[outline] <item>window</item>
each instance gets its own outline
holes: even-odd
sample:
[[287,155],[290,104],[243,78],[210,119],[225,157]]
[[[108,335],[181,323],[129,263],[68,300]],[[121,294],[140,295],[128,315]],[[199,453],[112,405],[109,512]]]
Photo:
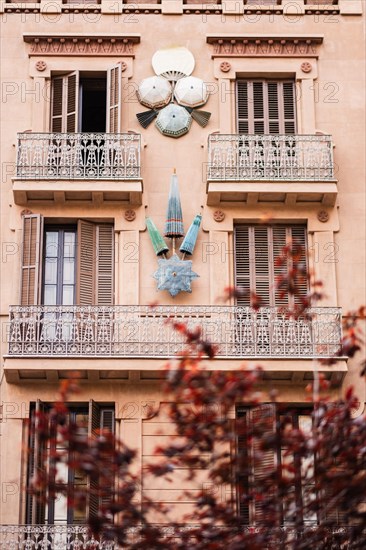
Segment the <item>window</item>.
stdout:
[[112,305],[114,300],[113,292],[114,246],[114,229],[112,224],[98,223],[80,220],[74,225],[44,225],[42,216],[32,214],[23,216],[23,229],[21,279],[21,305],[31,305],[43,303],[45,305]]
[[[308,505],[316,498],[316,493],[313,476],[315,465],[315,457],[304,459],[295,454],[288,454],[282,434],[285,427],[299,428],[306,434],[312,430],[312,409],[307,406],[288,407],[268,403],[253,408],[245,407],[238,407],[235,416],[243,422],[237,441],[237,450],[241,468],[238,473],[237,480],[237,487],[238,513],[245,525],[256,524],[260,525],[267,517],[273,521],[273,511],[269,510],[265,502],[258,500],[253,501],[247,497],[251,487],[260,489],[270,474],[273,479],[266,488],[266,494],[270,495],[276,508],[275,513],[281,525],[288,525],[311,524],[318,520],[316,514],[308,509]],[[256,437],[252,438],[250,434],[255,433],[256,425],[261,436],[276,441],[277,452],[271,449],[266,451],[259,449],[259,443]],[[278,474],[279,470],[288,483],[285,487],[281,484],[282,495],[278,483]],[[283,466],[291,463],[291,471],[281,470],[277,466]]]
[[121,79],[121,65],[118,64],[105,72],[81,72],[77,71],[60,76],[53,76],[51,86],[51,117],[50,130],[54,133],[97,132],[120,133]]
[[[99,504],[97,496],[90,493],[89,487],[92,482],[75,469],[69,468],[65,465],[58,465],[58,478],[64,483],[67,490],[67,495],[59,495],[56,499],[52,498],[43,503],[30,494],[26,494],[26,523],[35,524],[55,524],[59,525],[72,524],[84,524],[88,517],[97,515]],[[100,405],[92,400],[79,406],[69,405],[68,422],[77,422],[80,427],[80,432],[91,437],[100,429],[107,429],[114,433],[115,415],[113,406]],[[58,442],[52,440],[50,445],[46,449],[38,437],[36,432],[32,429],[29,436],[29,447],[31,451],[28,460],[27,485],[28,487],[36,469],[45,464],[51,465],[52,451],[61,450]],[[76,488],[81,491],[85,490],[87,498],[84,510],[74,510],[68,506],[68,500],[72,500],[73,494]],[[33,427],[36,413],[45,412],[50,408],[49,404],[38,401],[31,408],[30,419]]]
[[[298,302],[301,296],[305,296],[308,290],[307,276],[298,282],[298,294],[295,298],[275,288],[276,277],[285,276],[291,269],[291,262],[289,258],[286,266],[277,266],[276,260],[282,253],[283,248],[291,242],[295,242],[302,247],[303,253],[300,261],[306,268],[307,264],[306,243],[306,228],[301,225],[288,226],[278,225],[269,226],[259,225],[236,225],[234,234],[235,250],[235,285],[260,296],[263,306],[276,306],[291,307]],[[237,304],[243,306],[250,306],[250,294],[246,294],[237,299]]]
[[237,80],[237,130],[239,134],[292,134],[296,133],[295,83],[292,81],[279,81],[241,80]]

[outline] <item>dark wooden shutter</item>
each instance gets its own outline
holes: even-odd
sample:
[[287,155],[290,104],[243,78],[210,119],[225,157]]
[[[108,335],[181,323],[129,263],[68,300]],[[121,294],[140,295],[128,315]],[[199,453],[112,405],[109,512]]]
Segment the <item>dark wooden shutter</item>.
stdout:
[[[298,280],[297,294],[295,298],[277,288],[280,276],[286,277],[292,268],[291,258],[281,266],[277,265],[276,259],[283,254],[283,248],[292,242],[301,246],[302,250],[300,261],[307,270],[307,251],[306,230],[305,226],[275,226],[271,227],[238,225],[235,229],[235,285],[255,293],[261,297],[263,306],[276,306],[293,307],[294,303],[300,303],[301,296],[305,296],[308,290],[308,281],[306,276]],[[237,305],[246,306],[250,305],[250,299],[247,292],[237,299]]]
[[[92,475],[88,477],[88,490],[87,517],[92,518],[97,516],[99,507],[99,480],[98,476]],[[100,408],[98,404],[92,400],[89,401],[88,426],[88,436],[91,438],[96,438],[100,429]]]
[[96,305],[112,305],[114,301],[113,292],[114,253],[114,229],[112,225],[103,225],[101,224],[96,226],[97,257],[96,274]]
[[[273,449],[262,449],[261,441],[271,440],[273,442],[277,432],[276,427],[276,408],[275,404],[264,404],[250,410],[249,415],[249,419],[251,428],[257,436],[252,438],[251,452],[252,480],[254,489],[258,494],[258,499],[255,499],[253,507],[253,517],[255,525],[261,525],[269,519],[273,521],[273,508],[267,505],[266,500],[269,499],[271,504],[275,504],[276,495],[277,491],[275,482],[277,469],[277,452]],[[272,476],[272,482],[268,479]]]
[[53,76],[51,86],[52,90],[51,95],[52,99],[51,110],[51,131],[57,133],[64,132],[62,133],[68,132],[72,133],[77,131],[78,127],[79,79],[79,72],[74,72],[67,75],[54,77]]
[[42,246],[43,224],[43,217],[37,213],[23,216],[22,250],[21,261],[21,286],[20,299],[21,305],[34,305],[39,303],[40,295],[41,254]]
[[237,85],[237,124],[239,134],[292,134],[296,132],[295,86],[294,82],[286,81],[246,81],[238,80]]
[[121,98],[121,65],[119,64],[110,68],[107,73],[107,132],[112,133],[120,133],[120,120]]

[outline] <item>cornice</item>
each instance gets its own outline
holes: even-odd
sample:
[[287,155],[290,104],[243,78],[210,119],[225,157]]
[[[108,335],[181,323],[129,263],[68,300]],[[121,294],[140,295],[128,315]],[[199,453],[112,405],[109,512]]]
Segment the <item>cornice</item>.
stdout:
[[61,34],[35,34],[23,33],[23,40],[29,45],[29,56],[102,56],[122,56],[134,57],[134,44],[140,43],[140,35],[136,34],[123,35],[107,34],[99,35],[71,34],[67,33]]
[[318,50],[323,41],[323,35],[301,35],[273,34],[269,35],[259,34],[211,34],[206,37],[207,42],[213,47],[212,58],[227,57],[318,57]]

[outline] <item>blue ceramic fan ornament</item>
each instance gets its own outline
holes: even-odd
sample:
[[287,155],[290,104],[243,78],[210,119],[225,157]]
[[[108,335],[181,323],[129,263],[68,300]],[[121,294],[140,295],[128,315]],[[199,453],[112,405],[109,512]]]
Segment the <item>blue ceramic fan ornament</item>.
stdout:
[[174,298],[179,292],[184,291],[190,293],[192,292],[191,285],[192,280],[199,277],[199,275],[192,271],[192,261],[188,260],[181,260],[175,253],[168,259],[159,259],[158,261],[159,267],[153,276],[158,282],[157,287],[158,290],[167,290]]

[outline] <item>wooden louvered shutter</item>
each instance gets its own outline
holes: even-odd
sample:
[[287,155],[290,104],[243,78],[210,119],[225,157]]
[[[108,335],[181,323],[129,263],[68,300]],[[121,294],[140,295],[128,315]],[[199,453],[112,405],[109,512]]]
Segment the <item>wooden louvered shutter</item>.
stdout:
[[[45,413],[45,404],[38,399],[35,407],[31,411],[30,417],[29,438],[28,473],[27,471],[27,486],[29,487],[35,475],[39,475],[45,466],[44,463],[45,458],[44,456],[45,450],[44,445],[39,436],[38,427],[39,416]],[[26,523],[33,524],[44,524],[45,520],[45,504],[41,500],[41,495],[37,496],[27,492],[26,501]]]
[[265,107],[265,99],[264,92],[265,82],[252,82],[249,88],[249,105],[251,108],[251,118],[249,121],[249,129],[250,133],[258,134],[262,134],[267,133],[267,113]]
[[78,116],[79,82],[79,75],[77,71],[65,77],[67,80],[67,92],[66,115],[66,132],[76,132],[78,129]]
[[[297,293],[294,298],[295,304],[301,303],[301,297],[304,298],[308,292],[309,288],[308,256],[307,237],[307,232],[305,226],[294,226],[288,229],[290,238],[293,243],[301,246],[302,252],[299,261],[304,267],[306,271],[306,276],[298,280],[298,284]],[[289,265],[289,269],[291,269],[293,265]]]
[[256,226],[251,228],[250,229],[250,252],[254,257],[251,263],[252,269],[252,285],[253,291],[262,299],[262,304],[267,306],[271,305],[271,298],[272,284],[269,258],[270,252],[268,233],[269,227]]
[[101,224],[96,226],[97,259],[96,268],[96,305],[113,305],[114,300],[113,293],[114,244],[114,229],[112,225],[103,225]]
[[[249,451],[248,447],[249,443],[249,439],[247,435],[241,433],[237,438],[237,448],[239,467],[237,478],[237,488],[238,514],[240,519],[244,525],[249,525],[250,521],[249,499],[245,498],[249,495]],[[241,422],[246,423],[248,422],[248,409],[241,407],[237,409],[236,416]]]
[[249,134],[249,119],[248,96],[248,87],[249,83],[245,81],[237,81],[237,112],[238,130],[239,134]]
[[52,80],[52,90],[51,97],[52,95],[51,114],[51,132],[60,133],[63,131],[63,104],[64,82],[64,77],[54,77]]
[[[271,299],[270,295],[271,285],[269,258],[268,228],[264,226],[237,226],[235,230],[235,259],[236,285],[258,295],[262,300],[263,305],[270,305]],[[237,305],[250,306],[250,296],[246,292],[243,297],[238,298]]]
[[272,299],[273,305],[288,307],[289,305],[289,297],[287,292],[283,292],[284,288],[277,288],[282,277],[287,278],[288,272],[288,265],[278,265],[277,260],[283,256],[283,248],[288,244],[288,234],[287,229],[291,229],[283,226],[274,226],[271,230],[271,235],[270,235],[272,251],[271,256],[271,261],[273,273],[273,286]]
[[250,297],[249,293],[252,289],[251,284],[250,271],[250,264],[251,258],[250,258],[249,235],[249,226],[235,226],[235,286],[246,292],[237,298],[237,305],[242,306],[250,306]]
[[[261,226],[240,226],[235,227],[235,285],[255,293],[262,299],[262,304],[266,306],[276,306],[293,307],[294,302],[299,304],[301,297],[306,295],[308,288],[308,281],[306,276],[299,281],[296,298],[277,288],[280,277],[287,277],[292,268],[291,259],[283,265],[277,265],[277,258],[282,256],[284,247],[292,242],[302,247],[300,262],[307,268],[306,228],[302,226],[275,226],[271,227]],[[247,294],[237,300],[238,305],[246,306],[250,305],[250,298]]]
[[237,81],[237,112],[238,130],[239,134],[292,134],[296,132],[295,89],[294,82],[256,81]]
[[295,84],[292,82],[282,82],[283,108],[283,125],[284,123],[283,132],[285,134],[292,134],[296,133],[296,113],[295,106],[296,108],[295,99]]
[[79,92],[79,72],[74,72],[67,75],[52,78],[52,91],[51,120],[51,131],[57,133],[61,132],[63,133],[68,132],[72,133],[77,131],[78,127],[78,114]]
[[114,300],[113,291],[114,247],[114,232],[113,225],[99,224],[78,220],[78,227],[77,273],[77,303],[80,305],[112,305]]
[[112,133],[120,133],[120,122],[121,100],[121,65],[119,64],[110,68],[107,72],[107,132]]
[[[97,516],[99,507],[99,480],[98,476],[92,475],[88,477],[88,488],[87,493],[88,497],[87,510],[87,516],[89,519]],[[96,438],[100,429],[100,408],[98,404],[92,400],[89,401],[88,426],[88,436],[91,438]]]
[[[257,497],[254,502],[253,508],[254,522],[257,525],[262,525],[269,520],[273,521],[274,505],[275,507],[277,490],[276,485],[277,459],[277,453],[273,448],[269,449],[263,448],[262,443],[271,440],[273,445],[273,441],[277,435],[276,420],[276,408],[275,404],[264,404],[250,410],[249,415],[250,426],[256,435],[252,438],[251,453],[252,479],[253,487]],[[267,498],[272,506],[268,506]]]
[[274,296],[274,305],[288,307],[292,307],[296,304],[301,303],[301,298],[307,294],[308,290],[308,279],[307,275],[297,278],[297,286],[296,295],[283,294],[278,288],[280,277],[287,277],[293,267],[290,257],[286,264],[281,266],[277,265],[277,258],[283,255],[283,248],[291,243],[295,246],[300,246],[302,251],[298,262],[303,265],[307,273],[308,269],[307,264],[307,251],[306,228],[300,225],[291,227],[275,226],[271,229],[272,233],[273,251],[272,264],[273,262]]
[[95,224],[81,220],[79,220],[77,230],[77,273],[76,298],[78,305],[94,305],[95,301],[95,289],[96,283],[95,279],[96,267],[96,237]]
[[21,305],[35,305],[39,303],[40,299],[40,288],[42,248],[43,224],[43,217],[40,215],[31,214],[23,216],[22,250],[21,263],[21,286],[20,299]]

